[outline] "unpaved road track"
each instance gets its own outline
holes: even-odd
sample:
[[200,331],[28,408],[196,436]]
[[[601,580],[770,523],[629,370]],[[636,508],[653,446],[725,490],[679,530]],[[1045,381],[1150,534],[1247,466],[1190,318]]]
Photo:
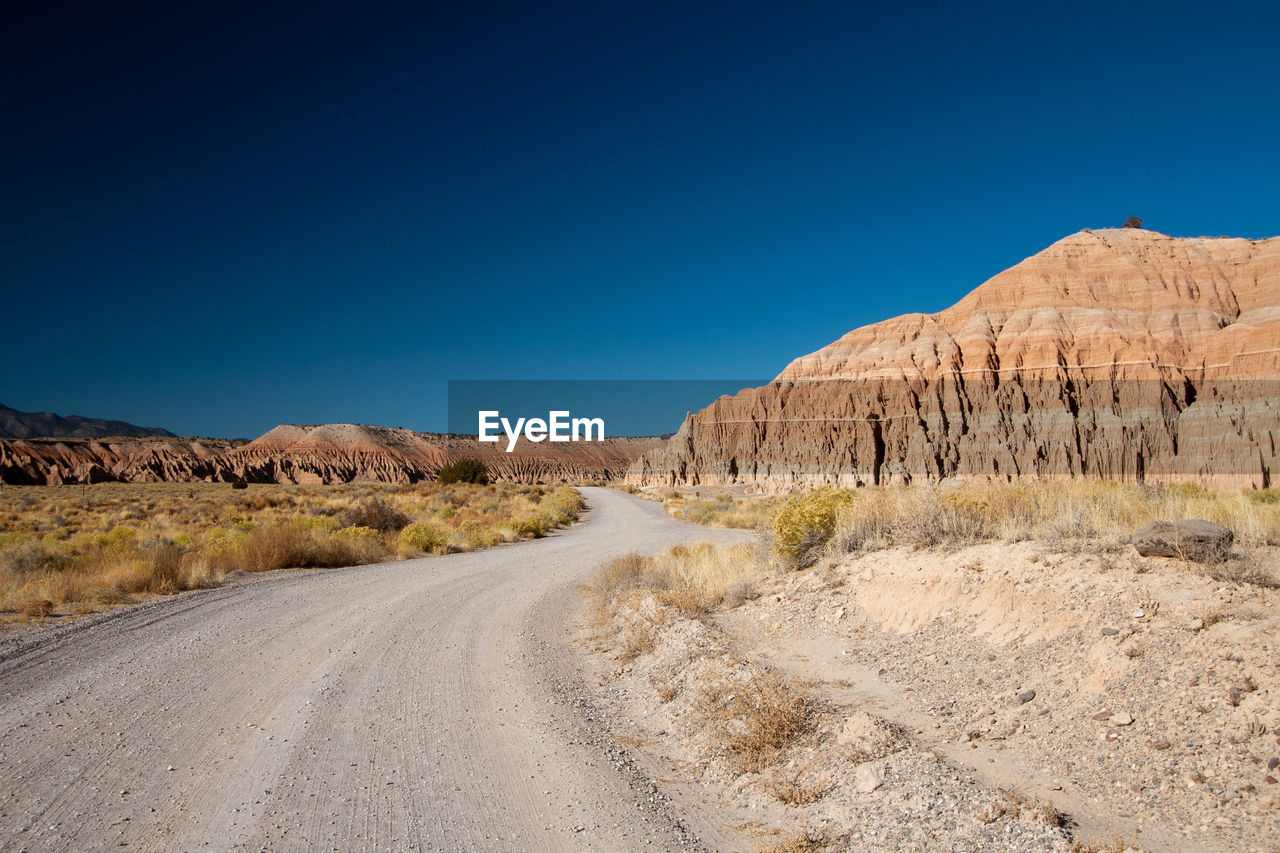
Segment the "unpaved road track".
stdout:
[[668,519],[660,506],[605,489],[585,489],[590,508],[582,523],[544,540],[481,552],[339,570],[281,573],[120,610],[94,621],[49,630],[0,646],[0,850],[76,850],[126,847],[137,850],[593,850],[670,849],[691,843],[687,832],[653,787],[602,738],[568,638],[581,594],[575,589],[603,561],[632,551],[655,552],[685,540],[741,540],[743,534],[695,527]]

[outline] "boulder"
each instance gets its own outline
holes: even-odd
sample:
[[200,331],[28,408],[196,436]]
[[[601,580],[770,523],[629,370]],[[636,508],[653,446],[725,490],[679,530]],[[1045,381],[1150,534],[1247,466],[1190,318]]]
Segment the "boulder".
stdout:
[[1204,520],[1182,520],[1178,521],[1156,521],[1134,534],[1129,540],[1141,556],[1157,556],[1181,558],[1204,563],[1221,562],[1228,555],[1234,539],[1233,531],[1223,526]]

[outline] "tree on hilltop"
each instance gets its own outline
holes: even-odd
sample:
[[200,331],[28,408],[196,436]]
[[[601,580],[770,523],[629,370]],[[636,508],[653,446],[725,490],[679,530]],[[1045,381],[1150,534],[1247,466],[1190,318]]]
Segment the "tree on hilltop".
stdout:
[[1126,221],[1122,227],[1127,229],[1128,228],[1141,229],[1143,221],[1141,217],[1130,216]]

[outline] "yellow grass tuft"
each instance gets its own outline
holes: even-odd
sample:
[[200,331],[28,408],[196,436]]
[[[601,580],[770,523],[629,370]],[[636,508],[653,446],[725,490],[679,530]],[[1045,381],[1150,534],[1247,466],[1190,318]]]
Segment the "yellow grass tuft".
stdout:
[[721,606],[734,606],[752,596],[754,586],[767,572],[748,544],[722,548],[702,543],[690,546],[677,546],[661,556],[645,558],[634,554],[616,560],[602,568],[593,579],[591,589],[599,606],[604,607],[628,591],[639,589],[652,592],[659,601],[689,616],[701,616]]

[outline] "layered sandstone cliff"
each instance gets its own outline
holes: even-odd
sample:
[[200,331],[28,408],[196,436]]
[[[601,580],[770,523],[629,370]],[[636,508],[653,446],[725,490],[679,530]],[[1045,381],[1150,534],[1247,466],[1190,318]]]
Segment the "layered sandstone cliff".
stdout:
[[1137,228],[1076,233],[984,283],[952,307],[936,314],[910,314],[854,330],[829,346],[792,362],[770,385],[722,398],[689,418],[664,449],[647,454],[629,469],[627,480],[638,485],[743,483],[767,492],[829,482],[846,485],[940,480],[960,476],[1093,476],[1135,481],[1196,481],[1217,488],[1266,487],[1280,467],[1280,239],[1178,239]]
[[11,484],[53,485],[106,482],[227,481],[236,479],[222,458],[238,443],[220,439],[186,439],[159,437],[116,437],[104,439],[58,438],[0,439],[0,481]]
[[345,424],[311,426],[281,425],[249,443],[210,439],[134,438],[0,440],[0,480],[12,484],[63,484],[92,482],[231,481],[294,483],[337,483],[357,481],[408,483],[432,480],[443,465],[461,458],[481,458],[494,479],[515,482],[617,480],[642,453],[663,445],[658,438],[613,438],[600,442],[520,444],[510,455],[496,445],[465,437],[417,433],[402,429]]

